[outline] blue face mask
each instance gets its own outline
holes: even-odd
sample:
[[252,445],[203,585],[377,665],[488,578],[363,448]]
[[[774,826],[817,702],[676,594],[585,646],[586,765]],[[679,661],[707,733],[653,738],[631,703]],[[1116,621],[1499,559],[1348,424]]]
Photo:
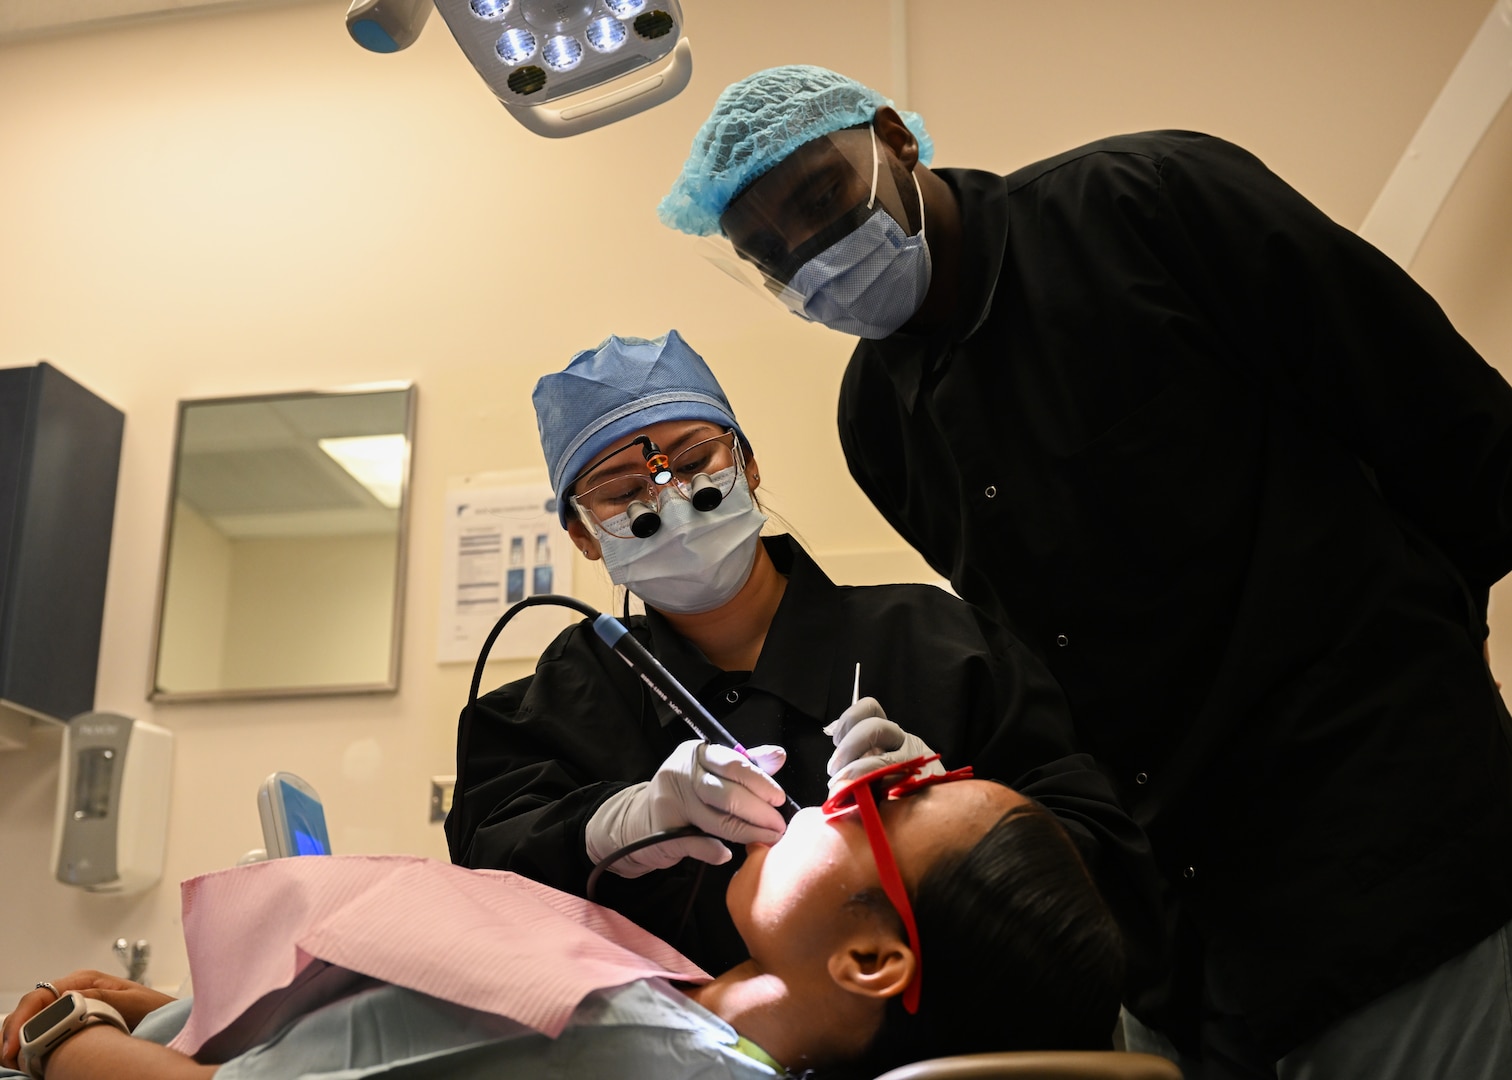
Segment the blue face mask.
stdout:
[[872,131],[873,171],[871,198],[858,211],[866,214],[858,226],[801,265],[778,295],[785,306],[804,319],[863,338],[880,339],[891,335],[918,311],[928,291],[932,270],[924,225],[924,203],[916,176],[911,173],[919,200],[920,228],[916,235],[908,236],[904,227],[876,201],[878,154]]

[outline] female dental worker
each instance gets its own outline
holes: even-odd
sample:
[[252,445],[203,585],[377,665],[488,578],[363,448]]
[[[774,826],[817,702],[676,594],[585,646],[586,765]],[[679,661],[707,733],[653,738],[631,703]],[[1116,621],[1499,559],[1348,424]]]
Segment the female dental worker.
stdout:
[[[770,843],[782,834],[784,792],[806,806],[823,801],[828,783],[898,760],[938,751],[947,767],[974,765],[977,776],[1002,780],[1043,803],[1068,827],[1116,910],[1124,915],[1133,976],[1143,977],[1153,926],[1145,841],[1089,758],[1074,751],[1064,700],[1041,664],[968,605],[931,585],[835,586],[790,536],[759,536],[765,518],[754,498],[762,477],[751,444],[708,366],[673,330],[657,340],[611,337],[538,382],[533,395],[541,440],[564,527],[586,559],[605,561],[612,580],[645,601],[647,615],[628,619],[630,631],[783,785],[731,750],[690,740],[688,728],[658,705],[622,660],[602,645],[586,621],[565,630],[544,652],[533,675],[486,694],[459,722],[457,795],[445,824],[452,861],[471,867],[508,869],[581,896],[595,862],[652,832],[692,824],[712,835],[652,846],[614,864],[598,885],[596,899],[666,939],[702,966],[717,971],[745,957],[722,897],[748,842]],[[854,701],[858,663],[863,697]]]

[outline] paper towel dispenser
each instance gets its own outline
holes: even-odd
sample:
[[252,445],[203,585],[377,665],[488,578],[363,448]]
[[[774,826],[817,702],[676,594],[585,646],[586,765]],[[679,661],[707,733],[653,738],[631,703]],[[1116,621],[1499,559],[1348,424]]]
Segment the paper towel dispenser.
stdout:
[[171,791],[173,735],[166,729],[108,712],[89,712],[69,720],[64,734],[52,860],[58,881],[93,891],[123,893],[141,891],[156,883],[162,877]]

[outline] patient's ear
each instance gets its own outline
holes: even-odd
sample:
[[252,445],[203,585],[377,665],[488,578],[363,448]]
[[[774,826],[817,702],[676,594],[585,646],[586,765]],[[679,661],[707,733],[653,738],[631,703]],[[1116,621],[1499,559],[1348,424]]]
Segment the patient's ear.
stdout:
[[868,933],[857,933],[832,952],[828,964],[829,975],[838,986],[850,993],[881,1000],[901,994],[912,978],[917,966],[917,958],[908,945],[894,934],[876,930]]

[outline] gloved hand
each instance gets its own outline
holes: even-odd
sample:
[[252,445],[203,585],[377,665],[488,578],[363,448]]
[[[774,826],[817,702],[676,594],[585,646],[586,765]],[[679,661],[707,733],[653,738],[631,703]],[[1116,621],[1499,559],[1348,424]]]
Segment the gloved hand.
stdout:
[[692,825],[711,835],[656,843],[615,862],[608,870],[624,878],[634,878],[691,857],[715,866],[733,857],[721,839],[734,843],[773,843],[785,832],[786,822],[776,808],[785,802],[785,793],[771,776],[786,760],[782,747],[762,746],[748,751],[755,762],[724,746],[689,740],[679,745],[649,780],[624,789],[607,799],[591,817],[585,829],[586,853],[595,863],[624,846],[659,831]]
[[[858,700],[823,730],[837,746],[826,766],[831,790],[849,780],[888,765],[935,753],[923,740],[888,720],[877,699],[866,697]],[[944,767],[937,759],[923,769],[925,775],[946,772]]]

